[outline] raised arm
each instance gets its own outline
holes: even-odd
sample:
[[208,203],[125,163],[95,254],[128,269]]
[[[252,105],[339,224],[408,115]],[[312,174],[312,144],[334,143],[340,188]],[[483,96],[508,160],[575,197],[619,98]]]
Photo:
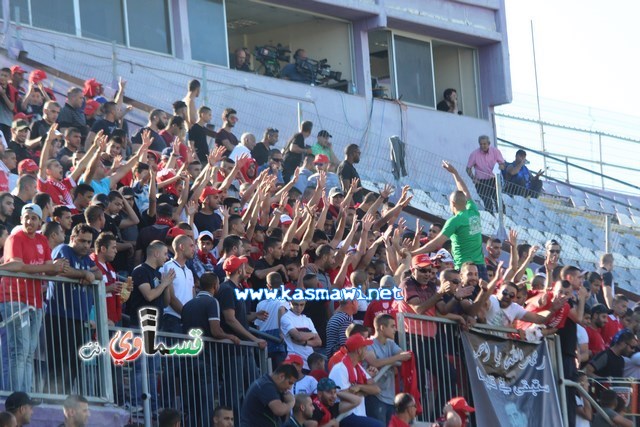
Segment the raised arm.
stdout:
[[456,169],[453,165],[446,161],[443,161],[442,164],[443,168],[452,174],[458,190],[464,193],[468,200],[472,199],[471,193],[470,193],[468,188]]
[[55,139],[55,133],[58,127],[58,123],[53,123],[50,128],[47,134],[41,153],[39,165],[39,170],[38,177],[42,180],[46,180],[46,165],[50,157],[50,153],[53,139]]

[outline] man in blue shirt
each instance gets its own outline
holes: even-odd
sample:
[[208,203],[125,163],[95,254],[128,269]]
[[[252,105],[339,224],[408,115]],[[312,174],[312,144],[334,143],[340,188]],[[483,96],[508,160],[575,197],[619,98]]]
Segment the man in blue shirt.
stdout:
[[309,84],[312,83],[310,76],[305,75],[299,72],[298,68],[298,64],[303,62],[307,60],[307,56],[306,52],[302,48],[295,51],[293,57],[295,62],[288,64],[284,67],[280,73],[280,77],[287,80],[305,83]]
[[80,283],[58,282],[53,282],[51,286],[51,297],[45,322],[49,362],[55,367],[52,373],[51,383],[63,387],[62,392],[68,390],[75,380],[81,362],[78,357],[78,348],[91,339],[90,331],[87,327],[94,299],[93,282],[102,280],[102,274],[93,261],[89,257],[93,236],[91,227],[86,224],[78,224],[73,228],[69,244],[58,245],[52,252],[52,259],[68,259],[71,269],[64,276],[75,280]]
[[542,182],[539,178],[543,175],[544,171],[540,170],[534,177],[527,167],[526,152],[521,149],[516,152],[516,158],[514,162],[507,164],[507,166],[502,172],[505,182],[504,193],[511,195],[519,195],[525,197],[533,197],[537,198],[542,188]]

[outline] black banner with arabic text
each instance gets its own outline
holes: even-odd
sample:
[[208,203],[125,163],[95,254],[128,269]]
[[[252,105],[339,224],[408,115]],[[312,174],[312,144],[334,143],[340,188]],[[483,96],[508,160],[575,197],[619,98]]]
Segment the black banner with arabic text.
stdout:
[[476,411],[476,425],[481,426],[524,427],[551,426],[559,427],[563,425],[555,379],[553,374],[549,352],[546,342],[538,344],[509,340],[492,335],[479,333],[471,331],[463,333],[462,338],[473,398],[473,405]]

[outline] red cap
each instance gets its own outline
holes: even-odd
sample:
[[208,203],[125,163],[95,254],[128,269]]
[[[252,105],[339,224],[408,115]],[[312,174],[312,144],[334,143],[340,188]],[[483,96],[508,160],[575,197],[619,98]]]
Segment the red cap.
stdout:
[[156,151],[152,150],[148,150],[147,154],[150,154],[154,156],[156,163],[159,163],[160,161],[160,153],[159,153]]
[[37,69],[31,72],[29,78],[29,82],[36,83],[37,83],[43,80],[47,79],[47,75],[45,71]]
[[87,100],[85,105],[84,112],[86,116],[90,116],[93,114],[100,108],[101,104],[98,102],[94,100]]
[[233,273],[239,269],[243,264],[248,263],[248,258],[243,256],[239,257],[233,255],[227,258],[226,258],[223,264],[223,270],[227,273]]
[[34,173],[39,171],[39,167],[34,160],[29,158],[30,159],[25,159],[19,162],[18,165],[18,171],[20,175],[24,173]]
[[475,412],[475,409],[468,404],[464,397],[453,397],[449,402],[449,403],[453,408],[456,412],[464,412],[462,413],[471,412]]
[[181,235],[185,235],[186,234],[185,230],[182,229],[178,227],[173,227],[168,230],[167,237],[173,238],[177,237]]
[[91,78],[93,79],[89,79],[84,82],[83,94],[88,97],[92,98],[98,95],[99,93],[98,89],[102,86],[95,78]]
[[18,73],[23,74],[27,72],[19,65],[10,66],[11,74],[15,74]]
[[354,352],[360,348],[367,346],[373,345],[373,340],[368,340],[361,335],[362,334],[357,333],[348,338],[345,344],[345,346],[348,352]]
[[428,254],[419,254],[421,255],[417,255],[412,258],[411,266],[412,268],[417,267],[427,267],[432,265],[432,262]]
[[30,121],[33,116],[34,115],[28,115],[22,112],[18,113],[13,116],[13,120],[23,120]]
[[168,180],[176,176],[175,172],[171,169],[163,169],[158,172],[157,176],[158,182],[163,182]]
[[212,195],[216,195],[222,193],[222,191],[218,189],[211,186],[207,186],[203,191],[199,199],[200,203],[203,203],[207,198],[208,197]]
[[323,154],[317,154],[315,158],[313,163],[315,164],[319,164],[320,163],[325,164],[329,163],[329,157]]
[[297,364],[301,366],[304,366],[304,362],[303,358],[299,355],[291,353],[286,358],[283,363],[284,364]]

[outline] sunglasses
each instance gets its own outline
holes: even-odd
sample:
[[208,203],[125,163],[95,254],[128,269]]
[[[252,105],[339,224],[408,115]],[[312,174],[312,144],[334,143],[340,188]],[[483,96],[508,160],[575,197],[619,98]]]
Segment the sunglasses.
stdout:
[[514,293],[512,293],[506,290],[505,290],[501,292],[503,296],[507,296],[512,299],[515,298],[516,294]]
[[424,274],[432,274],[435,272],[432,269],[428,268],[418,268],[417,271]]
[[554,253],[555,253],[559,254],[560,252],[560,250],[553,249],[548,251],[553,254]]
[[273,158],[272,161],[277,162],[279,163],[283,161],[283,159],[279,158]]

